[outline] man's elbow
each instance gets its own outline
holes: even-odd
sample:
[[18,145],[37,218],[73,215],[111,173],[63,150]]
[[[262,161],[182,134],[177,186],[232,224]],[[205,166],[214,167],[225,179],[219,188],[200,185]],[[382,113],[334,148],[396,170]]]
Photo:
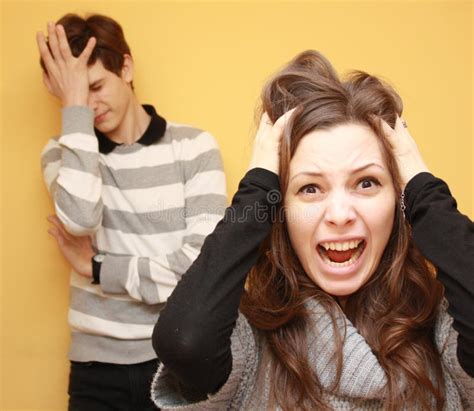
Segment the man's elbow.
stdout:
[[95,234],[102,225],[102,212],[84,213],[78,211],[74,213],[70,216],[67,214],[56,204],[55,211],[56,209],[56,214],[63,225],[66,231],[70,234],[77,237],[84,236],[89,236]]

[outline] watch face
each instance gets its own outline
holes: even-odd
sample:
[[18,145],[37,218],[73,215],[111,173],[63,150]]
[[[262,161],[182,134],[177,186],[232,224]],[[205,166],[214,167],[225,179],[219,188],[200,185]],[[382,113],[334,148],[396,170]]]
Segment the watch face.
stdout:
[[101,263],[104,261],[105,257],[105,255],[101,254],[96,254],[93,258],[96,262]]

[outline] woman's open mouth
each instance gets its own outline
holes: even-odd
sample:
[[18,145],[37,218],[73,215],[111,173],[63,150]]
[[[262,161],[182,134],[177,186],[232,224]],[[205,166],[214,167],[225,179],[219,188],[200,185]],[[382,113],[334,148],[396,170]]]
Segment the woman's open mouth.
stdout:
[[363,252],[366,246],[366,241],[361,239],[357,240],[338,242],[322,242],[317,247],[318,252],[324,262],[333,267],[346,267],[355,263],[359,258]]

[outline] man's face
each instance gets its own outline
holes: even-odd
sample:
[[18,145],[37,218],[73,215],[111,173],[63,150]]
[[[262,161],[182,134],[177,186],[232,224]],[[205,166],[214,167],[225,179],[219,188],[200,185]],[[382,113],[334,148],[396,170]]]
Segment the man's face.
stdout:
[[103,63],[99,60],[88,68],[89,84],[89,94],[88,105],[94,112],[94,127],[111,138],[120,137],[121,127],[124,122],[130,100],[133,94],[130,84],[131,80],[131,75],[127,67],[124,66],[120,76],[104,68]]

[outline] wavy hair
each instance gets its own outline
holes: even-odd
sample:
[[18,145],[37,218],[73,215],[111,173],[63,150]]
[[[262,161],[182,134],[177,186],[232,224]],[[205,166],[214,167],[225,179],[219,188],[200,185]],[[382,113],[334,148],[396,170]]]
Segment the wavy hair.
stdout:
[[[384,398],[384,408],[390,410],[415,407],[432,410],[435,401],[437,409],[442,410],[444,402],[444,386],[440,358],[434,343],[434,323],[443,295],[443,287],[435,278],[434,271],[415,246],[410,229],[397,202],[392,232],[378,267],[368,282],[348,297],[343,309],[338,305],[337,300],[320,289],[305,273],[291,245],[285,221],[275,221],[270,235],[261,247],[260,258],[249,274],[246,290],[241,299],[241,310],[252,325],[265,335],[271,355],[271,397],[285,410],[330,409],[324,401],[322,385],[308,360],[306,334],[310,315],[304,305],[307,300],[315,298],[324,306],[331,318],[335,335],[333,359],[337,367],[331,392],[337,391],[342,369],[342,346],[345,336],[338,331],[335,320],[343,314],[351,321],[370,346],[388,377]],[[290,109],[297,108],[282,137],[280,152],[280,177],[282,193],[286,192],[290,162],[301,139],[312,130],[328,129],[341,124],[354,123],[370,126],[376,136],[391,175],[397,198],[401,198],[401,185],[399,171],[390,146],[382,130],[380,118],[394,128],[397,117],[402,114],[402,101],[394,89],[381,80],[364,72],[356,71],[341,80],[327,59],[316,51],[305,51],[297,56],[268,82],[262,93],[262,111],[267,112],[273,122]]]

